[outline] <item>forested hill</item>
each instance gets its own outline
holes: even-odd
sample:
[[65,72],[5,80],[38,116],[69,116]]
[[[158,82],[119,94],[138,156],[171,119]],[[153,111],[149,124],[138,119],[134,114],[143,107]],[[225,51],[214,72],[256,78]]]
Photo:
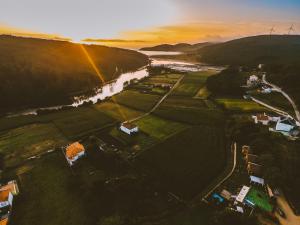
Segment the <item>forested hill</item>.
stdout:
[[300,59],[300,35],[263,35],[259,36],[255,36],[238,39],[218,44],[216,44],[204,47],[198,50],[197,54],[200,61],[214,64],[233,65],[256,65],[260,63],[266,64],[287,63],[294,63]]
[[[97,86],[101,85],[101,81],[95,73],[84,52],[79,44],[70,43],[70,42],[28,38],[16,37],[5,35],[0,35],[0,93],[1,107],[2,111],[6,109],[12,109],[24,107],[40,106],[56,104],[62,101],[66,101],[68,97],[80,93],[88,92]],[[148,62],[148,57],[140,53],[134,51],[102,46],[90,45],[85,45],[85,47],[106,81],[114,79],[121,73],[135,70],[147,64]]]
[[198,50],[203,47],[211,45],[213,43],[207,42],[203,42],[205,43],[190,44],[184,43],[174,44],[176,45],[166,44],[159,45],[152,47],[148,47],[142,48],[139,50],[146,51],[158,51],[175,52],[190,52]]

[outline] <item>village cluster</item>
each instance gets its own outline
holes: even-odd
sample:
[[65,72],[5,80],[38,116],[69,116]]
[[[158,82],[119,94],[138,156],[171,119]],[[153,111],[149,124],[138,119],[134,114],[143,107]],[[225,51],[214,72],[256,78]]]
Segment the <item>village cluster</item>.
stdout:
[[274,215],[274,211],[276,211],[283,217],[285,216],[283,211],[276,204],[276,195],[279,195],[279,191],[276,187],[272,187],[268,185],[263,177],[263,171],[264,167],[260,162],[259,156],[254,154],[251,146],[243,145],[241,151],[239,155],[242,157],[240,169],[235,171],[235,176],[239,176],[236,182],[233,186],[233,182],[229,180],[221,185],[209,198],[210,202],[217,206],[224,207],[242,214],[251,215],[255,209],[266,215],[273,220],[276,221],[276,217]]
[[[256,124],[261,124],[267,126],[269,126],[269,130],[275,132],[279,132],[291,139],[295,139],[299,136],[300,132],[300,126],[299,122],[295,120],[292,116],[278,109],[274,113],[278,115],[269,115],[266,113],[261,113],[251,116]],[[255,100],[251,95],[251,91],[255,90],[257,92],[264,94],[269,94],[276,91],[272,87],[268,85],[261,79],[255,75],[251,75],[247,81],[246,87],[251,90],[243,97],[246,99],[250,99]],[[263,72],[259,76],[265,77],[267,73]],[[263,67],[260,64],[258,68]]]

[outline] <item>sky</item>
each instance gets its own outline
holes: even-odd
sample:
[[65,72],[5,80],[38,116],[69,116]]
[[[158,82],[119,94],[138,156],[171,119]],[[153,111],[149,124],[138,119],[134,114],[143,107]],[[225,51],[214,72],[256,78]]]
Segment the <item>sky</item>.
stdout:
[[300,27],[300,0],[178,0],[0,0],[0,33],[47,38],[90,42],[123,47],[135,47],[148,46],[163,43],[173,43],[184,42],[193,43],[207,41],[217,42],[250,35],[267,34],[273,25],[276,33],[282,34],[287,33],[290,26],[294,24],[295,32],[299,33]]

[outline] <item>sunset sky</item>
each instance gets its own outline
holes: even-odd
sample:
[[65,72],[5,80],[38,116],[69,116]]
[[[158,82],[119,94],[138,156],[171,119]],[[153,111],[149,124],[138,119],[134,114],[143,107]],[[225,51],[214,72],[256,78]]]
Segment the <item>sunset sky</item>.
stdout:
[[124,47],[137,47],[163,43],[169,43],[188,42],[192,43],[204,41],[222,41],[242,36],[268,33],[269,29],[274,25],[276,33],[282,34],[287,33],[288,28],[293,23],[297,34],[300,29],[300,0],[174,0],[56,0],[0,0],[0,33],[49,38],[56,38],[71,39],[75,41],[85,40],[90,41],[96,41],[101,44],[112,45]]

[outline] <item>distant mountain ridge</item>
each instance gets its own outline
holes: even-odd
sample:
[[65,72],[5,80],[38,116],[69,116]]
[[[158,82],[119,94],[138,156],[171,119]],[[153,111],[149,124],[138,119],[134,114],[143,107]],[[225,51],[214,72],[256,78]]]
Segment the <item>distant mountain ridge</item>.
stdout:
[[174,45],[168,44],[163,44],[151,47],[145,47],[140,49],[140,50],[145,51],[157,51],[176,52],[190,52],[195,51],[203,47],[211,45],[212,44],[214,44],[210,42],[205,42],[201,43],[193,44],[183,43],[179,43]]

